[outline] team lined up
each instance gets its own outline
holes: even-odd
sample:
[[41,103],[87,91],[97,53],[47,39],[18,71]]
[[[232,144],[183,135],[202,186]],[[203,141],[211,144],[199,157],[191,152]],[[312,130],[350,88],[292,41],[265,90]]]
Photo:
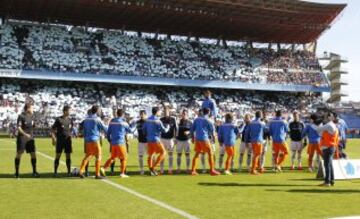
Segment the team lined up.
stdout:
[[[97,106],[93,106],[88,115],[80,125],[83,131],[85,156],[80,166],[80,177],[86,177],[88,161],[95,156],[95,176],[100,179],[105,177],[105,171],[114,163],[115,159],[119,159],[121,163],[121,177],[126,177],[127,147],[127,134],[137,132],[140,173],[144,175],[143,155],[147,151],[147,162],[151,175],[158,175],[157,166],[160,165],[160,173],[164,174],[164,159],[168,156],[169,168],[168,173],[173,174],[174,149],[176,144],[177,162],[177,172],[180,172],[181,160],[182,153],[185,152],[186,162],[186,170],[193,175],[198,175],[196,169],[199,156],[204,167],[205,154],[207,155],[211,175],[217,175],[221,174],[215,169],[215,143],[216,135],[220,146],[219,165],[221,170],[225,153],[227,155],[224,173],[230,175],[234,165],[235,146],[237,138],[241,138],[239,169],[241,168],[245,152],[247,152],[247,165],[250,173],[256,175],[265,171],[264,165],[268,142],[272,140],[272,162],[274,171],[281,171],[283,163],[289,153],[286,143],[286,138],[289,132],[291,140],[291,169],[294,169],[296,155],[298,162],[298,169],[302,169],[301,156],[303,148],[307,145],[306,138],[308,139],[309,170],[313,171],[313,158],[315,154],[324,155],[324,149],[330,148],[339,148],[338,138],[340,129],[331,123],[321,126],[316,123],[317,117],[312,114],[309,124],[305,125],[300,120],[299,112],[293,112],[293,120],[289,125],[282,116],[281,111],[277,111],[275,118],[268,121],[263,115],[261,111],[256,111],[253,121],[250,114],[244,115],[244,125],[237,127],[234,123],[234,119],[231,113],[226,114],[224,123],[214,122],[217,113],[215,102],[207,92],[199,116],[192,123],[189,119],[186,110],[182,111],[178,124],[175,118],[170,116],[169,108],[164,109],[164,117],[160,118],[161,112],[159,107],[152,108],[152,115],[147,117],[145,110],[140,112],[140,120],[128,124],[126,120],[122,109],[118,109],[115,117],[110,122],[108,126],[104,125],[99,116],[101,109]],[[18,123],[17,152],[15,160],[15,176],[19,177],[20,155],[25,151],[31,154],[31,161],[33,168],[33,175],[37,178],[35,146],[33,135],[32,104],[25,104],[24,113],[19,116]],[[57,118],[52,128],[52,135],[53,143],[56,147],[56,157],[54,163],[54,172],[56,176],[60,157],[63,150],[66,155],[66,162],[69,176],[71,169],[71,162],[70,155],[72,151],[70,109],[66,105],[63,110],[63,116]],[[111,156],[101,169],[102,151],[101,146],[102,134],[105,134],[111,149]],[[190,152],[191,142],[195,144],[194,148],[195,152],[190,170]],[[332,184],[331,178],[327,184]]]

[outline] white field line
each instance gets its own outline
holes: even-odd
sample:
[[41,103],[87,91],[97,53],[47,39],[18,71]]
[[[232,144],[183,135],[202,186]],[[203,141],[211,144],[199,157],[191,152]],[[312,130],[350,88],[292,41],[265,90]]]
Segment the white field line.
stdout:
[[360,216],[348,216],[344,217],[340,217],[330,218],[328,219],[360,219]]
[[[116,183],[108,179],[103,179],[101,181],[118,189],[133,195],[139,198],[147,201],[157,206],[159,206],[170,211],[189,219],[197,219],[199,218],[186,212],[180,209],[174,207],[170,205],[163,202],[142,194],[136,191]],[[45,158],[49,160],[54,161],[54,158],[46,154],[39,151],[36,151],[36,153]],[[15,142],[7,140],[1,139],[0,140],[1,141],[15,144]],[[67,164],[63,161],[60,161],[60,164],[65,165]]]

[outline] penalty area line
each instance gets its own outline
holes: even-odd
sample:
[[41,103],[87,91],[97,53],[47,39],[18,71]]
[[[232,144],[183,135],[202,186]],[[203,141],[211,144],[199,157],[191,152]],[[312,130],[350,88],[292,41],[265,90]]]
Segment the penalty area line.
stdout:
[[[130,194],[158,206],[168,210],[179,215],[183,216],[184,218],[193,219],[197,219],[199,218],[182,210],[174,207],[161,201],[155,199],[148,196],[142,194],[136,191],[116,183],[108,179],[103,179],[101,181],[113,187]],[[54,158],[40,151],[36,151],[36,153],[45,158],[49,160],[54,161]],[[6,140],[0,139],[0,141],[7,142],[15,144],[15,142]],[[60,161],[60,164],[66,166],[66,164],[64,161]]]

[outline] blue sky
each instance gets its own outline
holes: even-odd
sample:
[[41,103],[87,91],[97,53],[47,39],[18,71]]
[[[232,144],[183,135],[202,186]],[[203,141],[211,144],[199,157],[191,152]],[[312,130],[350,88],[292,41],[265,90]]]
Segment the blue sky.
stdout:
[[360,101],[360,0],[311,0],[315,2],[328,3],[347,3],[348,5],[342,13],[336,20],[330,29],[323,33],[318,41],[317,53],[322,55],[323,51],[334,52],[348,58],[349,62],[343,66],[349,70],[349,74],[343,77],[349,82],[349,86],[342,88],[349,93],[349,97],[345,98],[345,100]]

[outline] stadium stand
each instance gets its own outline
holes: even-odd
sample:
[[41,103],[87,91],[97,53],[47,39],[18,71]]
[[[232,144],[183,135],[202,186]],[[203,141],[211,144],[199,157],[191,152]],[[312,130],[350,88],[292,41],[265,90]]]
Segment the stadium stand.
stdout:
[[[0,26],[0,116],[1,127],[12,126],[25,101],[34,101],[39,127],[48,127],[59,114],[63,104],[70,104],[74,110],[74,118],[76,122],[83,118],[91,104],[98,103],[102,105],[105,116],[111,116],[113,107],[120,106],[130,109],[133,117],[139,110],[158,104],[171,105],[174,110],[188,107],[195,114],[202,98],[201,91],[207,86],[196,86],[201,83],[206,85],[216,81],[213,91],[222,116],[227,111],[235,111],[239,120],[244,112],[259,109],[270,111],[277,109],[293,110],[298,109],[305,113],[315,110],[317,106],[324,103],[321,97],[322,88],[330,89],[328,81],[319,64],[315,53],[298,49],[313,43],[343,9],[345,5],[320,4],[301,1],[274,1],[260,7],[257,1],[204,1],[200,4],[189,1],[145,1],[141,3],[130,1],[62,1],[58,3],[40,0],[36,3],[46,6],[47,10],[42,7],[31,7],[32,2],[25,4],[20,0],[10,2],[0,2],[0,14],[3,22]],[[124,85],[106,84],[111,82],[100,80],[111,76],[132,77],[144,84],[138,85]],[[145,83],[144,78],[158,81],[184,79],[181,83],[163,84],[171,87],[157,86],[157,83]],[[89,82],[63,82],[72,79],[74,74],[83,76]],[[266,48],[253,46],[254,42],[267,43]],[[233,86],[232,82],[241,82],[243,86]],[[50,74],[63,76],[50,79]],[[186,88],[192,81],[194,86]],[[88,74],[99,79],[94,80]],[[39,76],[31,78],[31,74]],[[45,80],[57,80],[51,82]]]
[[82,27],[69,28],[63,25],[43,25],[35,23],[9,23],[0,27],[1,42],[0,69],[11,69],[42,70],[58,72],[89,73],[100,75],[110,75],[137,76],[199,80],[212,80],[237,81],[251,83],[299,85],[328,86],[327,78],[322,72],[315,54],[310,52],[288,49],[277,50],[264,48],[256,48],[250,49],[246,45],[236,46],[212,44],[193,40],[193,41],[165,38],[143,37],[136,35],[130,35],[126,32],[105,30],[89,31]]
[[[189,109],[191,118],[195,116],[201,104],[202,96],[202,90],[197,89],[181,88],[175,90],[168,87],[160,87],[122,86],[84,83],[58,82],[45,82],[37,83],[37,81],[24,80],[2,79],[0,89],[0,120],[4,121],[1,128],[7,128],[16,122],[17,113],[20,113],[25,102],[30,101],[35,103],[35,110],[37,118],[37,126],[45,128],[52,124],[55,117],[61,115],[61,110],[64,105],[70,105],[73,109],[73,117],[78,124],[86,115],[87,110],[94,104],[98,104],[102,106],[104,117],[112,117],[112,108],[120,106],[126,109],[130,113],[129,117],[136,117],[141,109],[149,110],[154,104],[170,106],[173,110],[173,113],[178,113],[182,109],[186,108]],[[243,115],[247,112],[258,110],[262,110],[272,113],[276,109],[282,109],[288,111],[299,109],[305,114],[316,109],[323,101],[320,95],[316,94],[293,93],[287,92],[268,92],[246,91],[214,90],[214,96],[219,108],[219,116],[223,117],[226,112],[233,111],[237,119],[241,120]]]

